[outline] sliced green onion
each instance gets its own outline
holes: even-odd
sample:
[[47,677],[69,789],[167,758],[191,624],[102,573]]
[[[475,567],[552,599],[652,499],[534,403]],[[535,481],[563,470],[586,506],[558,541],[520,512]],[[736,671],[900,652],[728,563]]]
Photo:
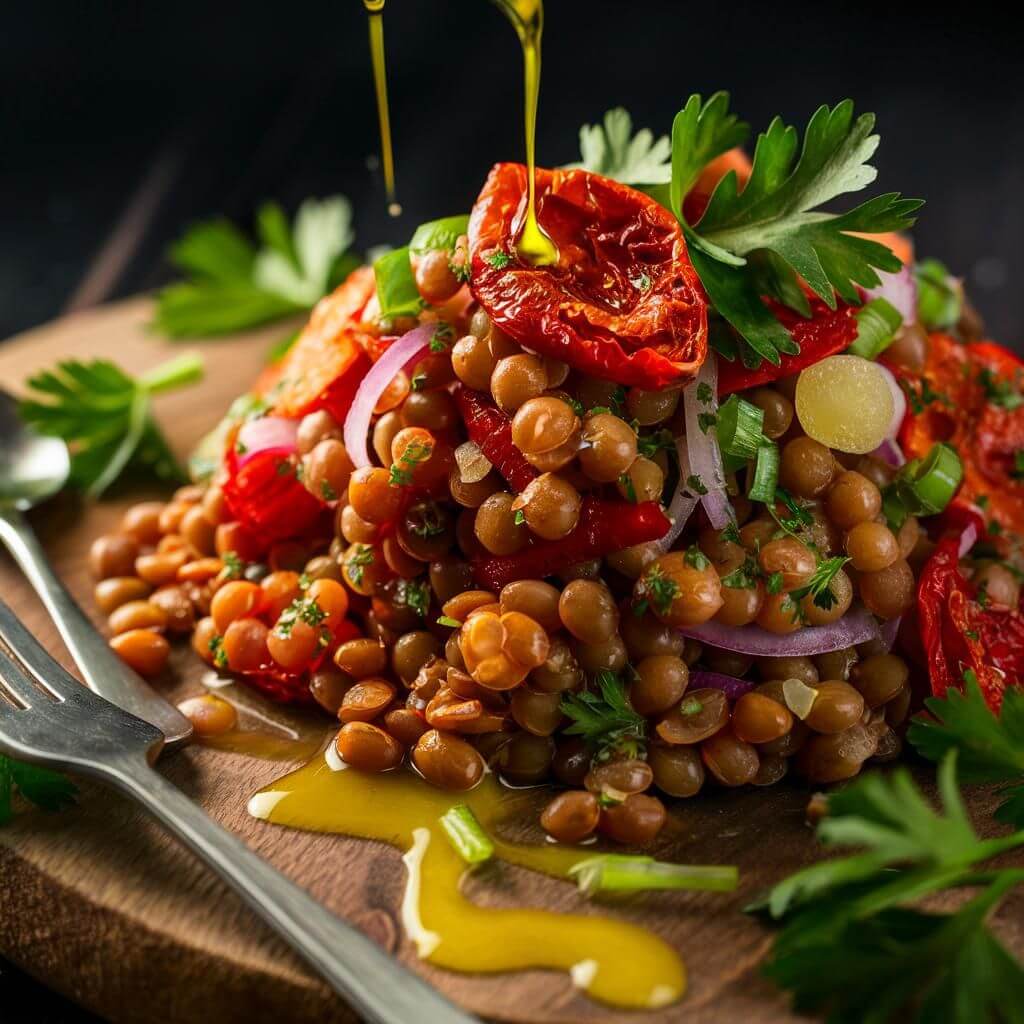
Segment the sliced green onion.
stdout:
[[439,820],[451,845],[466,863],[473,865],[487,861],[494,853],[494,846],[472,811],[466,804],[458,804],[450,808]]
[[766,503],[770,503],[775,500],[775,496],[780,463],[780,455],[778,447],[771,443],[764,443],[757,451],[757,458],[752,483],[747,494],[751,500]]
[[723,453],[746,460],[755,458],[759,448],[764,442],[763,428],[764,410],[732,394],[718,409],[717,434],[719,445]]
[[862,306],[856,315],[858,330],[857,339],[849,346],[848,353],[870,360],[876,359],[893,341],[903,322],[902,316],[896,308],[884,298],[876,298]]
[[929,330],[944,329],[954,326],[960,318],[963,298],[962,289],[942,263],[936,260],[925,260],[915,265],[914,270],[918,292],[917,312],[919,321]]
[[898,529],[909,515],[933,515],[943,512],[958,489],[963,476],[963,467],[958,454],[952,446],[944,442],[934,444],[926,458],[913,460],[903,467],[897,479],[883,491],[883,510],[890,525]]
[[911,463],[913,469],[905,473],[907,485],[913,494],[922,513],[926,515],[941,513],[952,499],[963,478],[963,467],[958,454],[952,446],[943,441],[934,445],[923,461]]
[[728,892],[736,889],[738,882],[738,869],[734,866],[704,866],[682,865],[657,861],[652,857],[609,854],[586,859],[573,866],[568,873],[576,879],[581,894],[590,895],[601,891],[690,890]]

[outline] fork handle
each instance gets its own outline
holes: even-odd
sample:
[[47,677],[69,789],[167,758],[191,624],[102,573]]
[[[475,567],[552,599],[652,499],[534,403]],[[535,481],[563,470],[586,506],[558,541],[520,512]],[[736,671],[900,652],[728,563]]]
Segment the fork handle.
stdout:
[[154,691],[113,652],[57,577],[32,529],[23,515],[15,509],[0,509],[0,540],[7,548],[44,604],[89,688],[116,705],[153,725],[164,734],[166,747],[172,747],[191,737],[191,724],[182,714]]
[[371,1024],[479,1024],[476,1018],[461,1011],[415,974],[405,969],[360,931],[341,920],[213,821],[161,774],[134,764],[106,769],[106,778],[144,806],[164,826],[230,885],[259,917],[275,930]]

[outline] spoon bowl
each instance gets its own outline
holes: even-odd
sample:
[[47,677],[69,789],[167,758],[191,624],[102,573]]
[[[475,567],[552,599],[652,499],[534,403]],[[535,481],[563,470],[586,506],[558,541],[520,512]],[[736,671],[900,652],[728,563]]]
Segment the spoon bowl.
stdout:
[[40,436],[25,426],[19,417],[17,403],[7,392],[0,390],[0,507],[12,507],[24,512],[57,493],[66,483],[70,469],[70,458],[67,446],[60,438]]
[[54,573],[44,551],[23,513],[57,493],[66,484],[70,469],[70,453],[63,440],[39,435],[25,426],[20,419],[16,399],[0,389],[0,544],[6,547],[43,602],[89,688],[112,703],[157,727],[165,736],[165,750],[186,742],[192,735],[192,724],[114,653]]

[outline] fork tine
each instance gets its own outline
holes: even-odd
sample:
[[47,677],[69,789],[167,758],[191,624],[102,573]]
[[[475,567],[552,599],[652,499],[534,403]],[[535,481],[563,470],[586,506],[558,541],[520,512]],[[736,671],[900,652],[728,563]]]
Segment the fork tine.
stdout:
[[0,638],[31,672],[39,683],[55,696],[64,699],[85,689],[48,653],[4,602],[0,599]]
[[26,709],[30,708],[40,700],[45,698],[33,684],[29,677],[6,651],[0,648],[0,688]]

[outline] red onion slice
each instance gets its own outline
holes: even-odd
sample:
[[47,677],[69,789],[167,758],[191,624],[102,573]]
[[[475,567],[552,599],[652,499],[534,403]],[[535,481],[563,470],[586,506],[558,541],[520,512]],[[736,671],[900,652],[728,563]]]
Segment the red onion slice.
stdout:
[[291,455],[296,449],[298,421],[281,417],[265,416],[245,421],[240,427],[236,440],[237,465],[240,469],[255,456],[270,451],[285,455]]
[[359,385],[344,424],[344,443],[350,459],[356,468],[372,465],[368,452],[367,442],[373,411],[383,393],[399,371],[408,363],[427,351],[437,325],[425,324],[412,330],[394,342],[373,366]]
[[917,286],[911,267],[905,264],[900,271],[892,273],[880,272],[881,284],[865,292],[866,299],[885,298],[902,316],[904,325],[916,324],[917,304]]
[[873,452],[871,453],[872,457],[876,458],[897,469],[903,466],[906,461],[905,457],[895,440],[888,438]]
[[679,466],[679,479],[675,493],[667,510],[667,515],[672,524],[668,532],[656,544],[662,553],[667,552],[683,530],[697,503],[698,497],[687,490],[686,481],[691,473],[685,437],[680,437],[675,442]]
[[746,680],[720,673],[699,670],[690,673],[688,690],[707,688],[721,690],[729,700],[734,701],[753,689],[756,684],[752,681]]
[[875,364],[884,376],[892,394],[894,407],[893,416],[887,432],[887,437],[894,437],[898,434],[906,414],[907,406],[906,396],[892,372],[883,364],[876,362]]
[[856,608],[831,625],[803,628],[796,632],[783,635],[771,633],[756,626],[730,627],[711,621],[697,627],[679,629],[681,634],[713,647],[754,656],[780,657],[787,656],[809,656],[839,650],[879,638],[879,627],[874,617],[863,608]]
[[961,534],[959,542],[958,552],[959,558],[963,558],[967,555],[978,539],[978,526],[973,522],[969,522]]
[[[717,360],[713,353],[709,352],[695,380],[683,392],[687,445],[691,473],[699,477],[707,492],[700,498],[713,529],[721,530],[734,520],[734,514],[725,491],[725,479],[716,428],[713,423],[702,430],[700,424],[700,415],[717,416],[718,409],[717,388]],[[699,391],[705,396],[705,401],[700,401]]]
[[896,617],[881,624],[879,631],[879,639],[884,648],[885,652],[890,652],[895,644],[902,617]]

